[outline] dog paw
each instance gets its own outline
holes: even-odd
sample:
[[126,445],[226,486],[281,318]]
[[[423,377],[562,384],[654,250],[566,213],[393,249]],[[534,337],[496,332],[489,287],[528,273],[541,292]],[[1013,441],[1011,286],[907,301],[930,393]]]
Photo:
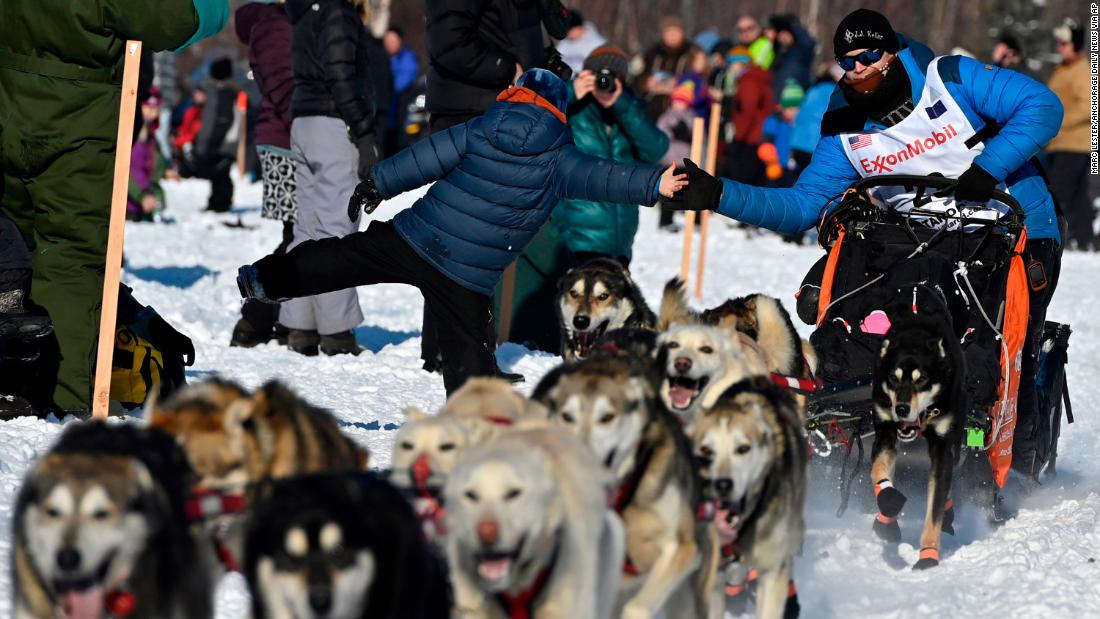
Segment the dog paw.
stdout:
[[939,560],[932,558],[920,558],[913,566],[912,570],[923,570],[931,568],[939,565]]
[[897,488],[890,486],[881,489],[878,493],[876,498],[879,511],[885,516],[893,518],[899,514],[907,500],[904,494],[900,492]]
[[896,521],[886,522],[876,518],[873,524],[873,532],[883,541],[890,543],[900,543],[901,539],[901,532],[899,524]]

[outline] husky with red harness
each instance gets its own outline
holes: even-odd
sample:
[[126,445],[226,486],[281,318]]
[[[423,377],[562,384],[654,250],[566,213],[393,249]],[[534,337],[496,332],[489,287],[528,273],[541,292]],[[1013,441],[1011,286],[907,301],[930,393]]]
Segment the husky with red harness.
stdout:
[[717,546],[713,523],[695,516],[700,497],[699,478],[692,466],[690,446],[677,417],[662,407],[653,388],[650,367],[639,360],[598,352],[577,364],[565,365],[547,374],[532,396],[549,407],[551,424],[572,432],[588,445],[614,477],[615,490],[610,503],[623,518],[627,537],[627,554],[623,564],[622,617],[654,617],[663,611],[667,617],[712,617],[722,609],[716,585]]
[[591,451],[565,431],[549,428],[511,432],[464,452],[445,489],[448,528],[447,551],[456,601],[454,617],[486,619],[531,619],[545,617],[611,619],[625,550],[622,521],[606,502],[613,483]]
[[793,557],[801,549],[805,528],[803,512],[807,485],[807,450],[794,400],[787,390],[776,387],[768,377],[759,376],[739,382],[721,396],[715,404],[697,419],[691,431],[693,450],[703,482],[704,503],[717,528],[722,558],[721,572],[728,598],[737,598],[752,569],[759,575],[756,605],[758,617],[797,617],[799,605],[793,584]]
[[501,379],[473,377],[457,390],[435,416],[413,407],[406,409],[407,420],[395,434],[389,480],[409,498],[422,522],[428,539],[438,540],[444,533],[442,490],[462,451],[468,447],[488,440],[508,430],[546,425],[546,411],[541,405],[526,398],[512,389],[508,382]]
[[278,382],[271,381],[252,394],[230,381],[215,379],[179,391],[163,403],[149,398],[145,415],[151,426],[172,434],[183,448],[199,479],[187,508],[191,517],[202,522],[226,568],[237,571],[242,551],[244,515],[254,484],[264,479],[288,477],[314,472],[364,470],[367,464],[367,452],[343,434],[331,413],[310,405]]

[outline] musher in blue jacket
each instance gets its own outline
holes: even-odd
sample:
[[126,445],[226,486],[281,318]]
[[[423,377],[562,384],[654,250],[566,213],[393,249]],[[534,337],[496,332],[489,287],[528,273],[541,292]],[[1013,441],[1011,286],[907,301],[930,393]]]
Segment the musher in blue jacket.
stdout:
[[822,123],[822,135],[809,164],[791,189],[760,188],[710,176],[687,161],[689,187],[666,205],[682,210],[714,210],[731,218],[786,234],[797,234],[816,225],[828,202],[863,177],[893,174],[941,174],[959,179],[954,197],[959,201],[988,202],[994,189],[1004,185],[1026,211],[1029,259],[1043,263],[1049,284],[1043,290],[1031,293],[1028,335],[1025,345],[1012,466],[1027,475],[1036,475],[1033,431],[1037,407],[1034,383],[1038,346],[1047,308],[1057,282],[1061,255],[1061,226],[1050,191],[1032,158],[1058,133],[1064,110],[1053,92],[1028,76],[959,56],[934,57],[929,48],[894,32],[886,17],[876,12],[860,8],[843,19],[834,36],[834,53],[845,74],[835,90]]
[[670,168],[625,164],[584,154],[575,146],[563,112],[568,100],[565,82],[544,69],[530,69],[518,79],[516,86],[503,91],[484,115],[436,134],[375,165],[352,197],[348,215],[355,220],[361,210],[373,211],[381,201],[435,181],[425,196],[387,222],[372,222],[367,230],[336,238],[305,242],[284,255],[271,255],[241,268],[238,281],[243,297],[270,300],[299,297],[375,283],[403,283],[418,286],[433,314],[439,318],[439,339],[446,392],[452,393],[470,376],[491,376],[495,370],[492,353],[484,343],[490,320],[490,295],[505,268],[512,263],[545,222],[556,204],[565,199],[631,204],[652,204],[661,196],[671,196],[687,183]]

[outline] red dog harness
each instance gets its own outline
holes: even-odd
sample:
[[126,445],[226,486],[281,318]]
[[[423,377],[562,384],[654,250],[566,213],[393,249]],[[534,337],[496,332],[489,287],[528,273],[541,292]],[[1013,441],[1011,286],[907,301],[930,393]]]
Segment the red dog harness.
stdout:
[[[185,512],[188,519],[194,521],[202,521],[219,516],[240,514],[245,512],[247,508],[247,501],[244,493],[232,494],[214,489],[199,489],[194,491],[185,504]],[[216,554],[228,571],[241,572],[239,563],[233,555],[219,531],[213,531],[213,542]]]

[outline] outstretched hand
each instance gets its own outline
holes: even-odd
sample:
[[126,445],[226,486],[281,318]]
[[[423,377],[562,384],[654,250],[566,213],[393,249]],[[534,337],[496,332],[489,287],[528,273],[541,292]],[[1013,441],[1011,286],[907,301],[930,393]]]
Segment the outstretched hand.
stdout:
[[662,205],[673,210],[690,211],[714,210],[718,208],[723,188],[721,181],[700,168],[688,158],[683,160],[687,181],[684,189],[662,201]]
[[671,198],[678,192],[682,191],[688,184],[688,176],[682,173],[676,174],[675,164],[671,164],[661,175],[659,186],[659,191],[660,195],[666,198]]

